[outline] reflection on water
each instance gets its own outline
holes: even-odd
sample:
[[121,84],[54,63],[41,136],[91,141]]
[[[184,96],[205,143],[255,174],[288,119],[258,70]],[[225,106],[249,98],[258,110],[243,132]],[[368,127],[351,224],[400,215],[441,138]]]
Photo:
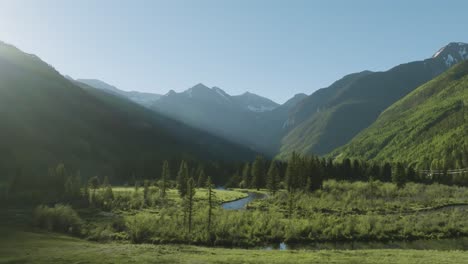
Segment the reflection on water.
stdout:
[[346,250],[369,249],[404,249],[427,250],[461,250],[465,251],[468,250],[468,238],[463,238],[425,240],[403,241],[381,242],[331,242],[309,243],[294,243],[290,244],[282,243],[268,246],[263,249],[268,250]]

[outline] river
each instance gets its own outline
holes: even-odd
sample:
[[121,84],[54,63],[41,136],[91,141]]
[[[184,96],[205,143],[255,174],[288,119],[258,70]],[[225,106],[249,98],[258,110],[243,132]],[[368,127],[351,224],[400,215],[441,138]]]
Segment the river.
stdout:
[[223,209],[228,210],[242,210],[246,209],[246,205],[250,202],[256,199],[262,199],[266,197],[266,195],[261,193],[251,192],[249,192],[247,197],[237,200],[229,202],[224,203],[221,205]]
[[[403,241],[379,242],[372,241],[366,242],[357,241],[341,242],[325,242],[303,243],[281,243],[259,248],[267,250],[346,250],[369,249],[404,249],[427,250],[468,250],[468,238],[462,238],[439,239],[425,240]],[[265,194],[253,192],[249,192],[248,197],[233,201],[224,203],[221,205],[224,210],[245,210],[248,203],[256,199],[263,199],[268,196]],[[460,205],[456,206],[448,206],[435,209],[436,210],[443,210],[452,209],[452,207],[459,207],[465,209],[467,205]]]

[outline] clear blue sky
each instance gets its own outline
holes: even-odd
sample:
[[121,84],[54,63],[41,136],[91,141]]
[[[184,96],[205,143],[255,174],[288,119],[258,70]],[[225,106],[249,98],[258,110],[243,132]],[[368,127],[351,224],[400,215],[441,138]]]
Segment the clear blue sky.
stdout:
[[27,52],[36,54],[62,72],[76,78],[98,78],[122,89],[164,93],[171,89],[182,91],[200,82],[210,86],[218,86],[233,94],[240,94],[247,90],[283,102],[296,93],[303,92],[310,94],[315,90],[326,86],[346,74],[364,70],[384,70],[401,63],[427,58],[450,41],[468,42],[467,20],[468,10],[468,1],[437,1],[427,0],[381,1],[377,0],[361,1],[303,1],[245,0],[139,1],[67,0],[47,1],[0,0],[0,39],[16,46]]

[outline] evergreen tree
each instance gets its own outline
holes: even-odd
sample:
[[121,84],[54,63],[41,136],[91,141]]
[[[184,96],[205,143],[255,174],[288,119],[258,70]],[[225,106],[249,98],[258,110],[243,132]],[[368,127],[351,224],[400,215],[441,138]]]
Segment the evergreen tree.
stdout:
[[286,171],[285,176],[285,183],[286,187],[289,192],[293,191],[296,187],[297,178],[299,173],[299,157],[297,153],[293,152],[290,159],[289,160]]
[[202,168],[199,172],[198,176],[198,180],[197,184],[198,188],[202,188],[205,187],[206,180],[206,176],[204,171]]
[[347,158],[345,159],[344,159],[341,165],[341,172],[342,170],[341,176],[341,180],[344,180],[352,178],[352,171],[351,160]]
[[279,171],[278,167],[275,161],[272,161],[269,168],[268,173],[267,183],[267,187],[270,192],[270,193],[275,194],[277,190],[278,192],[280,179]]
[[323,184],[323,178],[324,178],[323,174],[323,170],[321,167],[321,163],[319,159],[313,157],[309,160],[307,168],[308,172],[307,178],[307,182],[306,187],[307,185],[307,191],[314,191],[322,188]]
[[110,210],[112,206],[112,202],[114,198],[114,196],[112,188],[110,184],[107,184],[105,187],[104,192],[102,198],[103,196],[103,202],[104,208]]
[[359,180],[363,179],[363,173],[361,171],[361,162],[360,164],[359,160],[355,159],[353,162],[351,177],[352,180]]
[[239,187],[243,188],[248,188],[250,187],[251,179],[251,171],[250,164],[248,161],[244,166],[242,172],[242,180],[241,185],[243,185]]
[[180,166],[177,178],[177,188],[181,197],[185,197],[185,196],[187,193],[187,183],[189,176],[189,172],[187,163],[184,161],[182,161]]
[[106,186],[110,185],[110,184],[108,176],[105,176],[103,182],[102,186],[104,187],[108,187]]
[[84,184],[83,197],[84,202],[88,205],[89,205],[90,201],[91,197],[90,199],[89,184]]
[[213,214],[214,204],[214,196],[213,185],[211,181],[211,177],[208,177],[206,184],[207,189],[208,187],[208,193],[207,191],[208,197],[208,215],[207,232],[210,239],[211,241],[211,227]]
[[165,198],[166,196],[166,189],[168,184],[167,183],[170,178],[170,172],[169,163],[166,159],[166,161],[164,161],[162,171],[160,183],[160,196],[161,198]]
[[185,198],[186,200],[186,204],[187,208],[186,208],[188,216],[188,231],[190,235],[192,228],[192,222],[194,205],[195,187],[195,182],[193,178],[191,177],[190,177],[187,182],[187,193]]
[[392,180],[392,167],[389,162],[385,162],[382,168],[380,179],[385,182],[391,182]]
[[392,182],[396,184],[398,188],[402,188],[406,184],[406,180],[405,169],[402,163],[398,162],[396,165],[395,171],[392,175]]
[[89,187],[93,190],[93,191],[91,195],[90,202],[93,205],[95,205],[96,199],[96,191],[99,187],[100,183],[99,178],[96,176],[95,176],[88,180]]
[[265,175],[265,164],[264,160],[262,156],[257,156],[252,166],[252,187],[256,188],[258,190],[263,187]]
[[144,180],[143,197],[143,199],[144,205],[148,205],[149,201],[149,192],[150,182],[148,180]]
[[412,181],[414,182],[418,180],[418,178],[417,174],[415,170],[412,166],[409,166],[407,169],[406,176],[407,174],[407,179],[408,181]]
[[288,191],[288,218],[291,219],[293,218],[295,209],[294,200],[294,192],[290,191],[289,193]]

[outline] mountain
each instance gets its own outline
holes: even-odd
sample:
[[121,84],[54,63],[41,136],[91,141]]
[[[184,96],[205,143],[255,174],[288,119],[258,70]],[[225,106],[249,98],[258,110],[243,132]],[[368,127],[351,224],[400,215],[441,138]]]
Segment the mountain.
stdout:
[[399,65],[385,72],[371,72],[367,71],[348,75],[326,88],[317,91],[305,99],[292,110],[287,122],[288,134],[282,139],[279,157],[286,158],[294,151],[308,154],[313,153],[323,155],[347,143],[361,131],[373,123],[382,111],[418,87],[442,73],[458,62],[468,59],[468,44],[462,43],[450,43],[428,59]]
[[150,107],[155,102],[161,98],[161,95],[152,93],[147,93],[135,91],[124,91],[117,88],[100,80],[94,79],[77,79],[76,81],[86,84],[89,86],[111,93],[122,96],[129,99],[134,102],[146,107]]
[[401,161],[416,164],[422,168],[436,167],[461,168],[468,167],[468,62],[462,62],[433,80],[421,86],[385,110],[371,126],[363,131],[345,146],[333,152],[333,155],[339,158],[348,157],[383,161],[384,160]]
[[253,158],[254,154],[251,150],[188,126],[161,115],[119,96],[65,78],[52,67],[34,55],[27,54],[10,45],[0,42],[0,171],[3,178],[19,167],[23,169],[23,174],[41,176],[48,168],[62,162],[69,168],[81,171],[85,176],[94,175],[106,175],[124,178],[133,174],[139,177],[153,178],[160,173],[161,161],[165,159],[177,159],[223,161],[239,161]]
[[281,106],[276,103],[266,98],[248,92],[241,95],[233,96],[230,95],[220,88],[216,87],[210,88],[202,84],[198,84],[183,92],[178,93],[172,90],[153,104],[151,108],[160,113],[168,116],[194,127],[201,129],[243,145],[249,146],[259,152],[270,154],[270,143],[259,139],[264,134],[270,133],[270,131],[264,131],[259,121],[263,116],[267,116]]
[[239,107],[244,109],[247,110],[255,112],[263,112],[270,111],[278,107],[279,105],[271,100],[255,94],[249,92],[245,92],[244,94],[236,96],[231,97],[234,103],[236,103]]

